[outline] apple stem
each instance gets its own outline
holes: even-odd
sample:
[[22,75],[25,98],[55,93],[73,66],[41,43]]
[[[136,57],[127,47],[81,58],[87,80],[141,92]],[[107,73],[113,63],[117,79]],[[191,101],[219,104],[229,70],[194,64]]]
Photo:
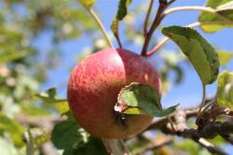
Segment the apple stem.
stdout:
[[91,16],[95,21],[97,25],[102,33],[109,47],[113,47],[113,45],[109,36],[106,30],[105,29],[105,28],[102,22],[95,12],[94,11],[93,9],[89,8],[84,6],[84,8],[88,11]]
[[153,34],[155,30],[160,24],[162,20],[165,16],[164,17],[163,13],[169,5],[173,3],[176,0],[172,0],[169,2],[166,1],[168,0],[159,0],[159,5],[156,15],[150,28],[148,32],[145,33],[145,38],[143,46],[141,53],[142,56],[146,56],[148,45],[149,47],[149,43]]
[[102,139],[103,142],[107,151],[109,154],[110,155],[130,155],[128,148],[126,146],[122,140],[112,139]]

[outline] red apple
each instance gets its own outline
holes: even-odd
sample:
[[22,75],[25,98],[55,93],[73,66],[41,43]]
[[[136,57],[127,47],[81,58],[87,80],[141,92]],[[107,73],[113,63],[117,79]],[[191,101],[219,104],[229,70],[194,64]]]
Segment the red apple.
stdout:
[[73,69],[69,80],[68,89],[68,99],[70,107],[74,114],[74,115],[81,127],[85,129],[94,136],[103,138],[118,139],[130,137],[139,133],[151,124],[152,117],[148,115],[126,115],[124,122],[119,121],[119,114],[114,111],[114,105],[116,104],[119,91],[125,86],[133,82],[137,82],[149,85],[158,91],[160,91],[160,79],[158,74],[150,64],[141,56],[123,49],[116,49],[108,48],[91,55],[85,59]]

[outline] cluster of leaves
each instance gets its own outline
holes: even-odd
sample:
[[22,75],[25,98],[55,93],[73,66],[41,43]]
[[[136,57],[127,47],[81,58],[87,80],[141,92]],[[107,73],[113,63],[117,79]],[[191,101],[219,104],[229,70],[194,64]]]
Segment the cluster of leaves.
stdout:
[[54,128],[52,135],[52,140],[55,146],[59,149],[64,150],[63,154],[66,155],[84,155],[99,154],[103,155],[107,154],[106,150],[101,140],[93,137],[91,136],[85,131],[81,128],[79,126],[73,117],[71,113],[67,113],[68,117],[68,119],[64,121],[57,124]]

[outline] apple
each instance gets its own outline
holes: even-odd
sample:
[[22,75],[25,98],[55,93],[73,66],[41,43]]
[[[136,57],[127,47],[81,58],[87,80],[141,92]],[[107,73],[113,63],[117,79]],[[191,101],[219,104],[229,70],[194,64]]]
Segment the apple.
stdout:
[[117,98],[118,94],[123,87],[130,84],[132,82],[137,82],[149,85],[160,92],[160,79],[159,75],[153,67],[147,62],[145,58],[130,51],[123,49],[117,49],[109,48],[97,52],[87,57],[79,64],[75,66],[70,76],[68,84],[68,100],[70,108],[81,127],[82,127],[94,136],[102,138],[113,139],[119,139],[131,137],[141,132],[150,125],[152,118],[151,116],[145,114],[137,115],[123,115],[115,111],[114,110],[114,106],[117,102]]

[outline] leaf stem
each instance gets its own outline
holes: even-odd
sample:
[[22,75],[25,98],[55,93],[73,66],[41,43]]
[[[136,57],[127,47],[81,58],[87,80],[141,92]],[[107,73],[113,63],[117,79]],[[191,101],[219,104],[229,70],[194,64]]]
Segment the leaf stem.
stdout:
[[[221,10],[210,8],[212,7],[200,6],[180,6],[178,7],[171,8],[164,10],[164,11],[161,16],[164,17],[172,13],[180,11],[202,11],[211,13],[216,14],[216,15],[227,23],[232,24],[233,22],[230,20],[226,18],[217,12]],[[170,39],[166,37],[164,38],[153,48],[150,51],[146,52],[145,56],[150,56],[159,50],[159,49]],[[188,27],[196,27],[200,25],[200,23],[198,22],[194,22],[196,23],[193,23],[187,26]]]
[[202,100],[200,105],[199,114],[202,110],[202,109],[204,106],[206,102],[206,87],[204,83],[202,83]]
[[191,11],[193,10],[194,12],[195,10],[198,11],[202,11],[214,13],[216,12],[216,10],[210,7],[202,6],[178,6],[180,7],[176,7],[170,8],[164,11],[163,13],[165,16],[174,12],[183,11],[188,11],[186,10]]
[[227,23],[232,24],[233,22],[227,18],[222,15],[218,13],[218,11],[222,11],[223,10],[215,9],[210,7],[202,6],[178,6],[180,7],[175,7],[167,9],[163,12],[163,16],[167,16],[169,14],[180,11],[202,11],[212,13],[214,14],[223,20]]
[[[165,45],[166,42],[170,40],[168,37],[165,37],[161,39],[151,50],[146,53],[147,58],[148,57],[152,55],[158,51],[161,47]],[[186,26],[186,27],[190,27],[193,28],[201,25],[200,24],[199,22],[195,22],[193,23],[192,23]]]
[[107,31],[105,29],[103,24],[100,19],[94,11],[93,9],[89,8],[84,6],[84,7],[89,13],[96,23],[100,30],[104,36],[105,39],[109,47],[113,47],[111,40],[108,34],[107,35]]

